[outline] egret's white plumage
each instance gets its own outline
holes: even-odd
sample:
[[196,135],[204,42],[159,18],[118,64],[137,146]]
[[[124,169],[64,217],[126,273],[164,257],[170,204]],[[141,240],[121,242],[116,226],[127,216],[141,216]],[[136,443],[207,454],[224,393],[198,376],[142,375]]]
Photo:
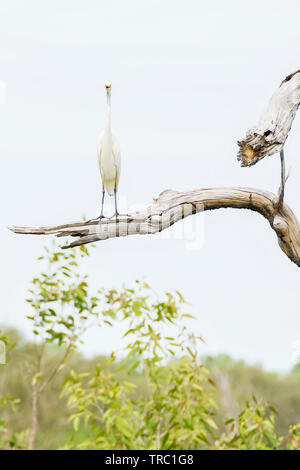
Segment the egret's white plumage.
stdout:
[[100,138],[98,148],[98,159],[101,175],[103,187],[110,196],[114,196],[114,192],[118,187],[119,178],[120,172],[120,151],[119,144],[117,140],[115,135],[111,132],[109,133],[103,132]]
[[101,213],[100,218],[103,217],[103,211],[104,195],[106,191],[111,196],[115,195],[115,210],[117,216],[116,191],[117,191],[120,173],[120,148],[116,137],[111,130],[111,84],[105,85],[107,98],[106,119],[106,124],[105,129],[100,138],[98,148],[98,159],[101,175],[103,192]]

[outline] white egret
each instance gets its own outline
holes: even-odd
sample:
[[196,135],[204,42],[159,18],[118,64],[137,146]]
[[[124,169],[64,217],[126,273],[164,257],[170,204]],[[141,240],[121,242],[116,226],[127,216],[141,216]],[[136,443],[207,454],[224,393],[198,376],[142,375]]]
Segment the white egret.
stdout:
[[105,192],[112,196],[114,195],[115,203],[115,212],[116,220],[118,215],[117,204],[117,194],[120,172],[120,148],[116,137],[111,130],[111,84],[105,84],[107,100],[106,115],[106,123],[104,132],[101,134],[98,147],[98,159],[102,182],[102,197],[101,212],[98,220],[103,219],[103,211]]

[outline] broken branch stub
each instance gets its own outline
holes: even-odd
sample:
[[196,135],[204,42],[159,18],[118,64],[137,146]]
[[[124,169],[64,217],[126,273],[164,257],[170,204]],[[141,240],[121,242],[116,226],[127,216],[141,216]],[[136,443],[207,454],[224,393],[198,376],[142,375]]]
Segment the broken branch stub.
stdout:
[[283,80],[278,89],[271,98],[267,106],[261,115],[257,124],[247,132],[245,139],[238,141],[239,149],[237,160],[241,162],[241,166],[252,166],[267,155],[272,155],[281,151],[284,145],[293,122],[297,110],[300,103],[300,70],[289,75]]

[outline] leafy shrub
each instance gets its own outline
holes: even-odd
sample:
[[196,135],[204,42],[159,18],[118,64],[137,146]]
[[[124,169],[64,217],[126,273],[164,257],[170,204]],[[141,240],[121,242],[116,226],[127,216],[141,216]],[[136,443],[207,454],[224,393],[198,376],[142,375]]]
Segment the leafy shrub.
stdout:
[[[30,421],[29,426],[16,430],[13,415],[20,413],[20,399],[1,396],[0,449],[28,448],[33,449],[36,444],[41,418],[42,397],[53,381],[61,377],[61,393],[57,392],[56,400],[67,400],[69,419],[73,426],[73,432],[62,437],[58,447],[66,449],[185,449],[243,449],[298,449],[300,440],[299,424],[291,425],[287,434],[281,437],[276,428],[276,412],[272,406],[260,402],[254,397],[235,418],[227,419],[223,427],[218,426],[218,388],[209,369],[209,361],[205,367],[199,355],[199,343],[203,342],[203,338],[188,326],[193,318],[182,295],[178,291],[158,296],[147,283],[136,281],[133,288],[111,289],[100,289],[95,293],[90,292],[87,275],[82,275],[80,269],[80,258],[90,255],[86,247],[64,251],[58,250],[54,244],[40,259],[47,270],[33,279],[27,300],[31,309],[28,319],[32,322],[32,330],[37,339],[35,348],[30,347],[33,359],[30,369]],[[125,324],[126,329],[120,349],[94,367],[82,371],[75,368],[77,349],[87,328],[105,325],[115,329]],[[7,346],[11,357],[13,351],[6,336],[0,333],[0,338]],[[51,348],[55,348],[55,361],[49,359]],[[73,370],[64,372],[66,365],[72,363]]]

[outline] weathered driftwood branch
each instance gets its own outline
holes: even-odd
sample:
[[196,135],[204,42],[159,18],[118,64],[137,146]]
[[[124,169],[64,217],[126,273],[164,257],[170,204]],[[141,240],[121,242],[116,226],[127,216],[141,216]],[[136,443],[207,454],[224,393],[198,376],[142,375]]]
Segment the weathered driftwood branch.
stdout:
[[289,132],[300,102],[300,69],[285,78],[278,89],[271,98],[266,108],[261,115],[257,124],[247,132],[245,139],[238,141],[239,148],[238,156],[238,160],[241,161],[241,166],[252,166],[264,157],[281,151],[287,138]]
[[72,247],[101,240],[105,240],[110,238],[135,234],[153,234],[164,230],[183,218],[201,211],[224,208],[250,209],[259,213],[267,219],[277,235],[279,244],[284,253],[295,263],[300,267],[300,227],[297,219],[290,208],[282,202],[279,206],[277,196],[269,192],[248,188],[208,188],[182,192],[166,190],[145,210],[124,216],[120,216],[117,221],[113,218],[109,219],[102,219],[100,223],[90,222],[80,222],[51,227],[30,228],[24,227],[11,227],[12,232],[23,234],[35,234],[39,235],[50,234],[60,237],[64,236],[77,237],[77,240],[63,248]]

